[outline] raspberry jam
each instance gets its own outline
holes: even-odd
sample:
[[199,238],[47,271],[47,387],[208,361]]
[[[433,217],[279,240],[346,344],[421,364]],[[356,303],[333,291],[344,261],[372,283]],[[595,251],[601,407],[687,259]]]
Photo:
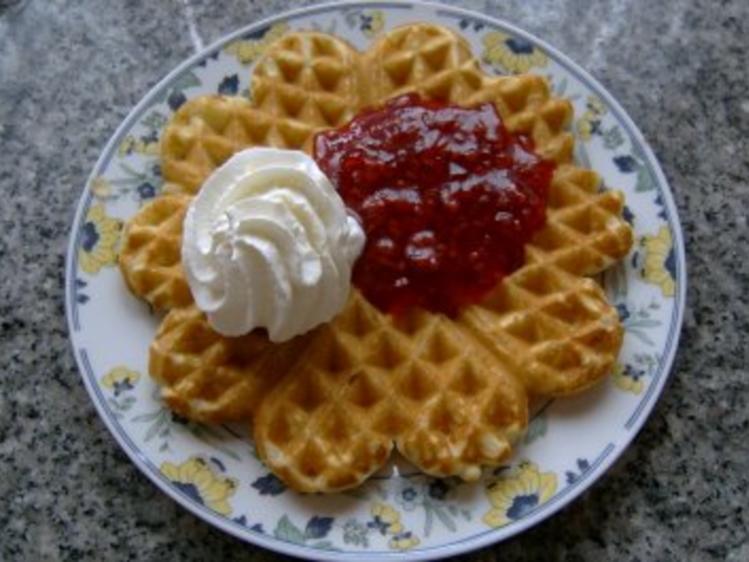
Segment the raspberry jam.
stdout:
[[454,315],[463,306],[477,302],[505,276],[524,263],[524,245],[544,223],[547,194],[555,165],[535,154],[529,138],[508,133],[492,103],[469,108],[422,100],[413,93],[395,98],[381,108],[362,112],[344,127],[319,133],[315,138],[314,157],[336,187],[348,207],[360,215],[367,238],[366,246],[354,268],[353,282],[378,308],[396,315],[414,306]]

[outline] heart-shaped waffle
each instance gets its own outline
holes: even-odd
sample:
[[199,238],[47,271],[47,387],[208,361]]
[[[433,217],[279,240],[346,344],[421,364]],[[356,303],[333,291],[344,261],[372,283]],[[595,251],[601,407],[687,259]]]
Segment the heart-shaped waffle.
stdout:
[[[573,141],[566,129],[573,112],[568,101],[551,97],[545,79],[530,75],[495,77],[484,75],[463,38],[443,27],[415,23],[389,32],[362,55],[336,37],[315,32],[292,32],[272,45],[253,71],[251,100],[210,95],[189,101],[178,110],[162,135],[161,158],[168,194],[144,206],[127,226],[120,263],[130,289],[157,308],[172,309],[163,321],[150,350],[150,373],[163,387],[163,397],[177,412],[200,421],[252,420],[256,447],[269,468],[296,490],[327,492],[357,486],[386,462],[394,446],[424,472],[439,476],[458,475],[470,481],[479,477],[481,466],[504,462],[528,421],[528,396],[556,396],[579,392],[607,375],[621,347],[622,330],[618,317],[599,286],[586,276],[595,275],[625,255],[632,244],[631,230],[621,216],[623,197],[618,191],[599,191],[597,174],[571,165]],[[260,332],[232,339],[216,334],[193,304],[183,309],[185,278],[178,261],[161,255],[179,256],[181,215],[207,176],[237,150],[256,145],[309,150],[314,133],[344,123],[362,108],[409,91],[455,104],[494,103],[509,131],[532,136],[537,152],[559,164],[552,181],[546,225],[526,248],[526,265],[504,279],[481,304],[467,307],[456,319],[416,310],[397,322],[371,305],[356,289],[342,313],[329,323],[282,345],[271,344]]]

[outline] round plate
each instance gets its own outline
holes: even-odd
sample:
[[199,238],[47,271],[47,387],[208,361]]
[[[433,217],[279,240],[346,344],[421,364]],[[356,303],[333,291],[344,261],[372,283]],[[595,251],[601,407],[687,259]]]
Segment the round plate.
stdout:
[[[251,25],[224,38],[179,66],[146,95],[114,134],[96,165],[79,204],[67,261],[66,302],[72,345],[83,379],[102,419],[133,462],[163,491],[205,521],[244,540],[292,555],[343,560],[400,558],[406,550],[413,559],[454,555],[508,538],[550,516],[591,486],[626,448],[644,422],[664,387],[676,348],[682,319],[686,281],[682,235],[669,187],[651,151],[624,110],[598,82],[551,46],[508,24],[477,14],[444,6],[407,2],[329,4],[284,14]],[[603,277],[605,286],[627,330],[620,359],[608,381],[583,395],[547,403],[536,411],[526,436],[510,466],[487,472],[480,484],[427,478],[397,460],[358,490],[331,496],[305,496],[289,491],[259,462],[242,426],[205,427],[179,418],[164,407],[147,372],[147,350],[159,320],[128,292],[115,265],[121,223],[161,190],[161,181],[157,156],[158,137],[166,121],[186,99],[209,93],[246,95],[252,66],[269,43],[286,29],[316,29],[340,35],[359,48],[365,48],[376,37],[394,26],[416,21],[433,22],[453,28],[465,36],[489,73],[534,72],[548,77],[556,95],[569,98],[575,107],[576,160],[600,173],[606,186],[615,186],[626,193],[625,217],[633,226],[637,239],[629,257]]]

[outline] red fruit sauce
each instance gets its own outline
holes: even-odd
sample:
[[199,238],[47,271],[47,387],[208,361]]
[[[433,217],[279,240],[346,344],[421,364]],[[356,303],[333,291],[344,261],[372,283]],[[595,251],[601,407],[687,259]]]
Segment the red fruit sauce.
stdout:
[[336,187],[348,207],[360,216],[368,240],[354,268],[353,282],[371,302],[383,310],[397,315],[413,306],[454,315],[465,305],[476,303],[506,275],[524,263],[524,245],[544,223],[548,189],[555,165],[535,154],[529,137],[507,133],[493,104],[487,103],[471,109],[422,99],[412,93],[392,99],[384,107],[363,112],[342,128],[322,132],[315,137],[314,158]]

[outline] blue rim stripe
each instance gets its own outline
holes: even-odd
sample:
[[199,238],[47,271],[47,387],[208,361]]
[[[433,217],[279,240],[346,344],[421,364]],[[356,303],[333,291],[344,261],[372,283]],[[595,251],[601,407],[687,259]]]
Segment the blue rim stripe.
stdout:
[[[348,2],[329,4],[288,12],[262,20],[231,33],[185,61],[158,83],[135,107],[110,139],[87,181],[87,185],[104,169],[123,136],[162,92],[181,74],[239,37],[275,23],[348,8],[378,8],[411,10],[416,6],[433,9],[437,15],[452,18],[468,18],[526,39],[542,48],[546,54],[603,99],[618,121],[630,135],[631,141],[641,148],[648,171],[655,180],[663,200],[676,254],[676,297],[664,353],[660,359],[657,373],[652,377],[646,393],[625,428],[639,430],[650,412],[655,404],[654,395],[660,394],[665,383],[663,371],[668,371],[673,362],[685,303],[686,277],[683,238],[671,192],[661,187],[669,184],[657,165],[654,154],[630,119],[608,92],[583,70],[545,42],[511,25],[481,14],[433,3],[415,1],[407,3],[367,2]],[[241,539],[248,539],[263,547],[294,555],[305,555],[335,559],[367,558],[374,553],[385,559],[401,559],[404,554],[391,551],[365,551],[327,552],[255,532],[212,511],[175,490],[172,484],[138,449],[119,424],[107,411],[102,402],[94,400],[96,408],[107,426],[128,455],[145,473],[159,488],[187,509],[207,521]],[[489,530],[451,543],[409,551],[410,557],[421,559],[448,556],[490,544],[517,534],[506,530],[515,529],[520,532],[550,516],[593,484],[627,447],[634,436],[635,430],[629,439],[625,438],[616,454],[605,462],[617,448],[611,443],[578,481],[564,489],[543,505],[538,518],[528,517],[501,528]],[[77,269],[77,251],[83,219],[91,201],[91,193],[87,188],[74,219],[74,234],[68,249],[66,276],[68,287],[67,312],[70,332],[74,334],[80,331],[74,282]],[[73,351],[82,373],[88,374],[83,378],[91,397],[103,399],[85,350],[73,347]],[[561,496],[569,496],[568,502],[561,503]]]

